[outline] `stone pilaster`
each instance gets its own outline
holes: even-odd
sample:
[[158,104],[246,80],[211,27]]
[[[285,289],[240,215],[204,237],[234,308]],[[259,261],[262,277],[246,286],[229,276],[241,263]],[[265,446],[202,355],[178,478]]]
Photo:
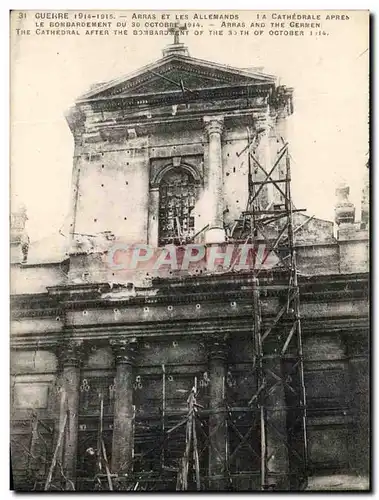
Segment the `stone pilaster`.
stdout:
[[[276,137],[272,138],[273,132],[270,126],[270,115],[266,112],[256,119],[255,125],[257,134],[250,151],[251,155],[254,151],[254,155],[258,160],[263,169],[269,172],[271,169],[276,156],[276,151],[275,146],[277,146]],[[260,192],[258,197],[260,209],[266,209],[271,208],[274,200],[274,188],[273,184],[268,183],[265,185],[259,186]],[[252,169],[252,176],[254,181],[265,181],[266,175],[261,169],[256,166],[252,159],[251,161]],[[276,171],[273,172],[273,177],[275,177]]]
[[285,142],[288,141],[287,119],[293,112],[293,88],[286,88],[285,86],[281,86],[276,89],[276,103],[275,107],[276,111],[276,129],[279,136],[282,137]]
[[132,463],[134,443],[133,385],[133,370],[134,362],[137,346],[137,342],[135,338],[127,339],[119,339],[110,341],[114,354],[116,367],[115,388],[115,401],[113,431],[112,458],[112,472],[125,474],[132,470]]
[[[78,431],[79,399],[80,373],[80,368],[82,357],[82,341],[68,340],[65,344],[61,346],[61,363],[62,367],[61,382],[61,395],[59,417],[59,429],[61,428],[65,415],[67,415],[63,445],[62,454],[62,461],[63,469],[67,478],[75,484],[76,474],[76,461],[77,453]],[[65,489],[72,489],[68,482]]]
[[212,490],[224,491],[227,486],[226,476],[227,470],[227,429],[225,391],[225,383],[227,372],[227,346],[226,339],[222,336],[213,335],[207,338],[206,345],[208,357],[208,368],[210,381],[209,386],[209,408],[210,412],[209,419],[209,487]]
[[289,140],[288,139],[288,131],[287,120],[288,114],[285,107],[282,107],[278,109],[276,117],[276,129],[277,135],[285,141]]
[[154,248],[158,247],[158,241],[159,219],[159,187],[151,187],[149,194],[149,207],[148,230],[148,244]]
[[[278,153],[282,150],[284,143],[289,141],[288,117],[293,113],[292,90],[284,87],[278,87],[278,100],[276,108],[275,119],[273,123],[274,127],[270,127],[270,133],[273,135],[272,140],[272,144],[274,147],[274,153],[271,157],[271,164],[265,168],[269,171],[277,158]],[[287,167],[287,156],[285,153],[273,173],[272,180],[285,179]],[[272,189],[272,201],[274,205],[283,205],[285,202],[284,196],[273,186],[268,185],[268,190]],[[285,192],[285,183],[279,183],[280,188]]]
[[361,475],[368,475],[370,466],[370,456],[368,452],[370,448],[370,385],[369,350],[369,339],[364,335],[348,333],[345,338],[347,349],[346,353],[348,358],[349,381],[347,401],[349,402],[350,412],[353,418],[353,430],[350,442],[350,463],[355,472]]
[[223,211],[224,207],[223,192],[223,176],[222,153],[221,136],[223,129],[224,118],[221,116],[208,116],[204,118],[205,130],[208,136],[208,165],[206,166],[208,175],[207,191],[205,200],[209,224],[205,237],[207,243],[221,243],[225,241],[225,232],[223,222]]
[[80,155],[76,155],[78,156],[74,156],[73,165],[72,178],[71,195],[70,212],[69,219],[71,223],[69,232],[70,234],[70,251],[74,250],[75,244],[76,221],[78,198],[79,194],[78,192],[79,188],[80,170],[80,166],[82,159]]

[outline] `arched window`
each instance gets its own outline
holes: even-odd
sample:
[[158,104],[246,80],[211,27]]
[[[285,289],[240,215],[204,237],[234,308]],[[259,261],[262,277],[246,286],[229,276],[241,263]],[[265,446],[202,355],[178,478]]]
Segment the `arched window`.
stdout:
[[182,244],[190,240],[194,233],[195,225],[194,210],[197,194],[196,184],[191,174],[182,169],[171,169],[165,174],[160,183],[159,190],[159,246],[163,246],[169,244]]

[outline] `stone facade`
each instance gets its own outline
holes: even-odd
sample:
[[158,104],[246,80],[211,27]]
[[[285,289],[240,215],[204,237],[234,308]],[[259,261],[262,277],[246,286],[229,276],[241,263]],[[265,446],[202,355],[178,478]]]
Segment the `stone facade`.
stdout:
[[[242,407],[250,400],[256,383],[252,366],[255,358],[251,337],[253,315],[252,284],[250,273],[200,273],[190,276],[167,272],[163,279],[111,267],[107,258],[114,245],[147,244],[155,248],[160,242],[162,195],[161,187],[170,172],[183,172],[193,185],[196,194],[191,213],[193,228],[180,227],[181,241],[209,245],[237,241],[236,224],[248,202],[247,140],[253,140],[254,154],[267,170],[285,142],[285,118],[293,112],[292,90],[278,85],[274,77],[257,72],[248,72],[192,58],[181,44],[166,48],[162,59],[125,78],[101,85],[81,97],[66,116],[75,140],[71,212],[72,220],[67,252],[58,262],[43,263],[15,255],[12,265],[11,388],[12,463],[16,489],[42,488],[64,418],[68,414],[60,460],[64,473],[56,481],[65,489],[93,489],[97,463],[88,450],[97,450],[99,415],[103,415],[104,448],[113,473],[121,475],[159,469],[162,462],[174,471],[185,447],[183,431],[162,443],[162,428],[176,427],[187,411],[187,399],[196,378],[199,389],[198,403],[203,407],[209,439],[199,435],[199,445],[205,450],[199,459],[206,489],[258,489],[258,480],[246,473],[259,469],[256,446],[258,431],[252,421],[236,423],[234,431],[227,429],[225,410],[216,412],[228,401]],[[333,223],[298,213],[294,214],[296,248],[298,261],[308,415],[309,475],[316,477],[325,474],[368,474],[369,385],[368,286],[368,223],[357,225],[344,189],[336,209],[337,237],[333,236]],[[269,325],[285,298],[280,290],[281,280],[271,271],[263,274],[261,282],[267,290],[261,298],[262,324]],[[282,202],[267,183],[259,196],[262,208]],[[162,489],[175,489],[175,481],[161,474],[156,482]],[[238,447],[238,433],[243,435],[252,429],[249,447]]]

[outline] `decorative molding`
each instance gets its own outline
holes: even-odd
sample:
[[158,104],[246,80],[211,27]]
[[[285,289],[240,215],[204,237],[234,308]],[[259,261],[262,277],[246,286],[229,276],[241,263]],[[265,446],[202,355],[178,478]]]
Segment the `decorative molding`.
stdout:
[[173,167],[179,167],[181,164],[181,157],[179,156],[175,157],[172,158],[172,163]]
[[170,170],[174,169],[179,168],[190,174],[194,178],[195,183],[200,184],[202,180],[201,176],[197,168],[184,160],[180,157],[173,157],[171,161],[167,165],[157,167],[152,173],[150,183],[150,189],[158,188],[163,178]]
[[136,139],[137,138],[137,134],[135,129],[133,128],[131,128],[127,130],[128,138],[129,140],[133,139]]

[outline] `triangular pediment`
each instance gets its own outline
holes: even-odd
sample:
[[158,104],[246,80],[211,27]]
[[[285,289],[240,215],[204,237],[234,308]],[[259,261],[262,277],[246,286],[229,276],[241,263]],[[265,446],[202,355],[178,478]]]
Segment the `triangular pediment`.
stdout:
[[256,71],[243,70],[232,67],[181,55],[174,55],[159,60],[142,68],[136,72],[126,76],[98,86],[81,97],[78,101],[119,98],[126,98],[130,96],[137,96],[186,91],[190,92],[203,89],[247,85],[271,85],[275,83],[275,77]]

